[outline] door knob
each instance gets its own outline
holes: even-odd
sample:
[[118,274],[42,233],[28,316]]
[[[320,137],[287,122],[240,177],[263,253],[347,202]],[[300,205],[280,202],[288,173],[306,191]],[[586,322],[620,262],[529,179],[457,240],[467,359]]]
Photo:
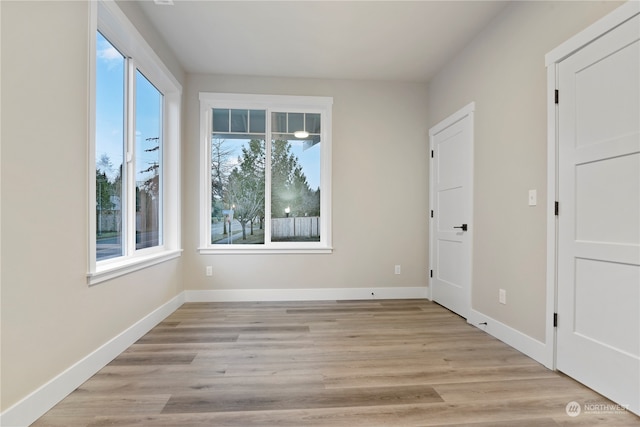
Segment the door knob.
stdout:
[[468,227],[467,224],[463,224],[460,226],[455,226],[452,228],[459,228],[463,230],[461,231],[467,231]]

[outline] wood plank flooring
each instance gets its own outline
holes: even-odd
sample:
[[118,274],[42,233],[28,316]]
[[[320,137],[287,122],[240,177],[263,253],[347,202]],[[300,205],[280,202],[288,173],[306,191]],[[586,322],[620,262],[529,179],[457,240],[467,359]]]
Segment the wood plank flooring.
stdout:
[[423,300],[347,301],[252,303],[186,303],[32,425],[37,426],[93,427],[104,426],[444,426],[503,427],[524,426],[640,426],[640,418],[624,411],[586,410],[576,417],[567,416],[566,407],[572,400],[581,404],[612,405],[607,399],[567,377],[551,371],[436,304]]

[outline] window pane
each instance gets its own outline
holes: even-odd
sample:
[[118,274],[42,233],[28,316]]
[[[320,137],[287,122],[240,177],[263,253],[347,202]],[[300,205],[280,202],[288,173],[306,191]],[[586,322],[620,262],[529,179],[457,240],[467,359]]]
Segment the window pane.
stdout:
[[288,113],[288,132],[291,133],[298,131],[304,130],[304,113]]
[[283,113],[273,112],[272,115],[272,132],[280,132],[287,133],[287,114]]
[[211,243],[232,245],[245,244],[264,244],[265,188],[265,142],[264,135],[237,135],[232,138],[227,135],[213,133],[211,141],[211,202]]
[[266,129],[265,121],[266,117],[266,112],[263,110],[250,110],[250,133],[265,133]]
[[217,109],[213,108],[213,132],[229,132],[229,109]]
[[136,144],[135,149],[136,159],[135,163],[136,185],[136,250],[160,245],[161,241],[160,230],[161,182],[162,114],[162,94],[137,70],[136,75]]
[[248,133],[248,110],[242,110],[232,109],[231,112],[231,132],[235,132]]
[[124,112],[125,98],[124,94],[125,62],[123,55],[98,32],[97,35],[96,52],[96,133],[95,137],[96,151],[96,258],[97,261],[124,255],[124,244],[122,233],[124,199],[123,194],[124,188],[122,184],[124,149]]
[[320,139],[299,140],[288,134],[273,134],[272,147],[271,190],[271,241],[320,241]]
[[306,123],[306,131],[312,134],[319,134],[321,131],[321,123],[320,119],[321,115],[318,113],[305,113]]

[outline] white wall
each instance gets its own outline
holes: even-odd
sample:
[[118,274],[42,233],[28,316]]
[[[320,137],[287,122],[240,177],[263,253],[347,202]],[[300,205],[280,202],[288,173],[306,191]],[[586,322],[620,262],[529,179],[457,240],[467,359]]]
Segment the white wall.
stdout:
[[[545,54],[619,5],[615,2],[514,2],[428,83],[428,108],[429,126],[434,125],[470,102],[475,101],[474,250],[472,296],[472,308],[543,343],[545,339],[546,208],[546,138],[546,71],[544,61]],[[528,207],[528,189],[537,189],[537,207]],[[498,292],[501,288],[507,290],[507,305],[498,304]]]
[[[183,154],[183,233],[185,252],[185,288],[195,290],[230,289],[298,289],[321,288],[426,287],[427,263],[428,198],[427,191],[428,132],[426,120],[426,84],[300,79],[188,75],[186,89],[185,150]],[[198,244],[198,188],[199,106],[198,95],[199,91],[295,95],[330,96],[334,98],[333,121],[333,253],[309,255],[199,255],[195,250]],[[205,277],[205,265],[213,265],[213,277]],[[394,275],[394,264],[402,264],[402,275]]]
[[175,260],[91,287],[86,284],[88,223],[88,91],[89,11],[87,2],[21,2],[1,1],[2,76],[1,87],[2,134],[1,183],[2,187],[1,354],[1,411],[5,410],[177,295],[181,290],[181,259]]

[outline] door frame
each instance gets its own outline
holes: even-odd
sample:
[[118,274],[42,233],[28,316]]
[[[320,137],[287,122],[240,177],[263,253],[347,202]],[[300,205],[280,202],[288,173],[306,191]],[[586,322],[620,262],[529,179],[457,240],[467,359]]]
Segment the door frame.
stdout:
[[560,202],[558,198],[558,149],[559,145],[558,130],[559,125],[558,108],[556,101],[556,91],[558,87],[558,69],[559,63],[606,33],[640,13],[640,2],[634,1],[628,1],[587,28],[569,39],[545,55],[545,63],[547,70],[547,246],[546,291],[546,315],[544,360],[539,361],[548,367],[556,370],[557,333],[554,324],[554,313],[557,313],[557,271],[558,255],[557,251],[558,243],[558,219],[555,209],[556,202]]
[[[473,185],[474,181],[474,140],[475,138],[474,123],[475,101],[470,103],[430,128],[429,131],[429,153],[432,153],[434,149],[434,135],[468,116],[471,128],[469,145],[470,167],[469,191],[470,197],[469,204],[470,226],[467,232],[469,243],[469,285],[467,299],[467,314],[471,315],[471,300],[473,281],[473,237],[474,189]],[[434,256],[435,252],[433,242],[435,222],[429,215],[429,272],[427,272],[427,277],[429,285],[428,294],[428,299],[433,302],[433,279],[429,273],[434,270],[435,262]],[[429,212],[434,211],[435,205],[435,181],[434,170],[430,156],[429,187]]]

